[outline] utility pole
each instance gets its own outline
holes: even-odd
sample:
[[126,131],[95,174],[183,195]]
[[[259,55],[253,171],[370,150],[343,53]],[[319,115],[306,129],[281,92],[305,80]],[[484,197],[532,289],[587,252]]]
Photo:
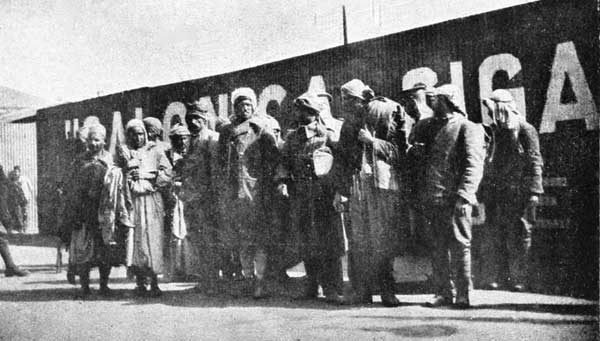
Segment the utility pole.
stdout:
[[343,33],[344,45],[347,45],[348,43],[347,30],[347,25],[346,10],[345,5],[342,6],[343,24]]

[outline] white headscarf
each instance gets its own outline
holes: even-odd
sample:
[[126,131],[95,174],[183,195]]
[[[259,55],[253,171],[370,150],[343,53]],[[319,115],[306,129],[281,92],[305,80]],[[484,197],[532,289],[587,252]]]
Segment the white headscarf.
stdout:
[[498,89],[493,91],[490,97],[483,100],[484,103],[490,111],[491,116],[494,123],[495,124],[501,127],[513,130],[517,128],[519,122],[523,117],[516,108],[516,104],[512,96],[508,90],[502,89]]
[[342,96],[347,96],[356,97],[361,99],[365,101],[372,99],[375,95],[373,90],[369,86],[364,84],[360,79],[354,79],[346,83],[341,86],[341,90]]
[[238,88],[233,91],[231,97],[231,102],[234,108],[239,99],[240,100],[245,99],[249,99],[251,102],[254,108],[256,109],[257,105],[257,101],[255,92],[250,88],[246,87],[241,87],[243,88]]

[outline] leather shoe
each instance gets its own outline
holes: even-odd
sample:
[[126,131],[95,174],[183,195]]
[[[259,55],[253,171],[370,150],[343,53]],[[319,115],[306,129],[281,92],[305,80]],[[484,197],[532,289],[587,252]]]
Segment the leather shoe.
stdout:
[[69,270],[67,273],[66,277],[69,284],[76,285],[76,282],[75,273]]
[[112,296],[112,291],[108,286],[104,285],[99,287],[99,295],[106,297],[108,297]]
[[157,286],[151,288],[148,294],[151,298],[152,297],[156,298],[162,296],[162,290]]
[[328,290],[324,293],[325,299],[325,301],[329,303],[336,304],[340,305],[344,303],[344,299],[343,296],[338,295],[336,291],[332,290]]
[[452,305],[453,301],[452,298],[444,296],[436,295],[433,299],[425,303],[425,306],[434,308],[437,307],[448,306]]
[[144,285],[138,285],[134,290],[134,295],[137,297],[144,297],[148,294],[148,290],[146,286]]
[[381,301],[384,307],[397,307],[401,305],[400,301],[397,298],[394,294],[390,293],[382,293],[381,296]]
[[314,282],[310,282],[306,284],[303,295],[302,297],[306,299],[316,299],[318,296],[318,284]]
[[23,277],[28,276],[30,273],[26,270],[22,270],[18,268],[10,268],[5,270],[5,277],[14,277],[12,276]]

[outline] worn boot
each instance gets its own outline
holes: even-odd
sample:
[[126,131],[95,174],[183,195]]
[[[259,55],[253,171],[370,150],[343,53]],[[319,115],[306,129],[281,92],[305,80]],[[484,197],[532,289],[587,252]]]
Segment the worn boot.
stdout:
[[344,303],[344,299],[343,296],[340,296],[337,291],[333,288],[325,288],[324,291],[325,301],[329,303],[334,304],[340,305]]
[[162,290],[159,288],[158,283],[157,275],[156,274],[152,274],[151,277],[150,291],[149,293],[150,297],[158,297],[162,296]]
[[84,299],[88,298],[91,294],[89,274],[90,274],[90,269],[88,268],[81,271],[79,276],[80,278],[81,292],[78,298]]
[[100,278],[100,285],[99,294],[103,296],[107,297],[112,295],[112,291],[108,286],[109,276],[111,271],[111,267],[102,266],[99,268]]
[[138,297],[142,297],[146,296],[148,292],[146,280],[146,277],[140,274],[136,274],[136,287],[134,290],[134,295]]
[[392,274],[393,268],[391,260],[387,260],[380,266],[378,275],[381,286],[381,299],[383,306],[388,307],[396,307],[400,306],[400,302],[395,295],[394,290],[394,279]]
[[30,272],[21,269],[15,264],[12,258],[9,248],[8,240],[4,237],[0,237],[0,254],[5,264],[5,277],[10,277],[14,276],[21,277],[28,276]]
[[306,283],[304,289],[303,295],[298,298],[303,299],[310,300],[318,298],[318,289],[319,287],[317,275],[318,275],[318,266],[314,260],[308,259],[304,261],[304,265],[306,273]]

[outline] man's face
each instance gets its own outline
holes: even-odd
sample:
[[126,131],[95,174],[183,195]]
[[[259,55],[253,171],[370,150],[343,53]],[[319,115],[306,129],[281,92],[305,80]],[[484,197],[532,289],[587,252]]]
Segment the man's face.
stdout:
[[300,123],[307,125],[315,121],[316,120],[316,116],[314,112],[312,110],[308,110],[303,108],[298,108],[298,116]]
[[427,93],[426,96],[426,104],[435,112],[437,112],[439,109],[439,105],[440,101],[438,97],[434,94],[430,93]]
[[355,121],[359,119],[362,113],[363,109],[363,102],[360,98],[352,96],[342,96],[342,106],[343,116],[345,120]]
[[[410,116],[417,119],[421,116],[420,113],[417,103],[418,101],[418,95],[416,91],[410,93],[403,102],[406,113]],[[425,101],[425,99],[422,100]]]
[[[200,117],[198,116],[192,116],[188,121],[187,119],[188,128],[192,134],[196,134],[202,130],[206,127],[206,121]],[[203,112],[206,113],[208,112]]]
[[171,137],[171,140],[174,150],[180,154],[185,155],[187,152],[190,140],[190,136],[188,135],[176,135]]
[[235,113],[238,118],[245,120],[249,119],[253,114],[254,112],[254,107],[252,101],[249,99],[243,99],[239,101],[238,101],[235,107]]
[[13,170],[16,177],[19,177],[21,173],[20,169],[16,168]]
[[93,153],[97,153],[101,151],[104,147],[105,143],[104,138],[102,135],[95,132],[93,132],[88,135],[88,137],[86,141],[88,150],[92,152]]
[[131,128],[128,132],[129,137],[132,144],[132,147],[136,148],[140,148],[144,146],[146,141],[145,140],[145,132],[143,128],[135,126],[135,127]]

